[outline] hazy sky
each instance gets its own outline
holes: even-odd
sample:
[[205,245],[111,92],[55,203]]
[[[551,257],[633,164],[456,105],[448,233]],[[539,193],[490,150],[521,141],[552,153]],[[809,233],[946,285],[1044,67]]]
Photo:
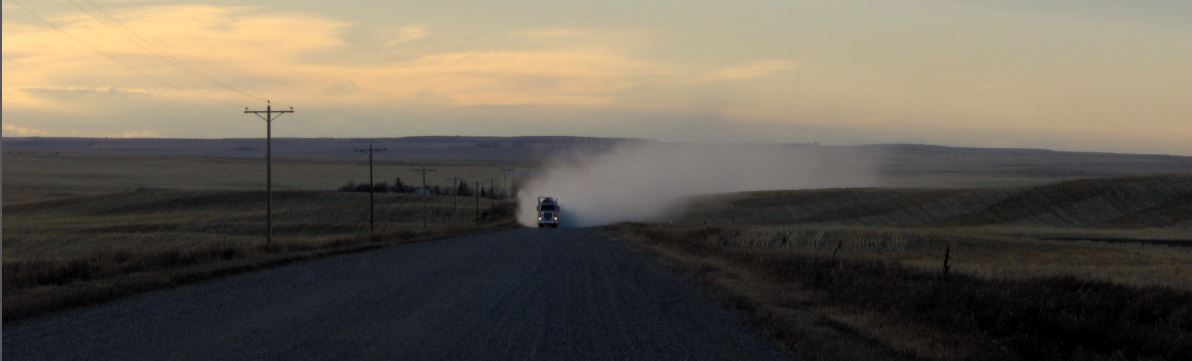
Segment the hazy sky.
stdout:
[[17,0],[62,30],[49,27],[10,0],[3,0],[3,135],[143,137],[262,137],[264,122],[241,113],[244,106],[263,108],[261,97],[298,110],[274,125],[280,136],[537,135],[629,136],[669,140],[858,143],[916,142],[959,145],[1192,154],[1192,1],[1041,0],[961,1],[523,1],[234,1],[190,2],[118,0]]

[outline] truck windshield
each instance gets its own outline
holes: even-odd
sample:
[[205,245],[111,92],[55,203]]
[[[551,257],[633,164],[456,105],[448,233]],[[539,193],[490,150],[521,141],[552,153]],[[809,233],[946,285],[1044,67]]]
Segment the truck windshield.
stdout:
[[541,211],[553,211],[557,210],[557,207],[553,205],[544,205],[540,206],[540,208]]

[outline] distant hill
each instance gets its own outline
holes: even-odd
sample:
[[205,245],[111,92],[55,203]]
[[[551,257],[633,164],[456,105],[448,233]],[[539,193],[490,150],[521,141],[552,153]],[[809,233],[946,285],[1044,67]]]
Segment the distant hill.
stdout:
[[[334,160],[359,159],[359,154],[352,151],[372,143],[374,147],[389,148],[383,160],[394,162],[441,162],[534,164],[540,162],[556,151],[603,151],[622,143],[643,141],[635,139],[547,136],[500,137],[432,136],[394,138],[273,138],[273,156],[277,159],[306,160]],[[265,141],[257,138],[209,139],[181,139],[159,138],[129,139],[95,138],[11,138],[5,137],[3,149],[7,152],[49,152],[149,156],[178,156],[232,158],[258,158],[265,156]]]
[[914,173],[946,173],[954,175],[970,174],[1010,174],[1029,177],[1081,178],[1192,172],[1192,157],[1168,155],[1128,154],[1093,152],[1072,152],[1041,149],[948,147],[942,146],[913,144],[857,145],[858,150],[878,155],[885,174]]
[[[814,144],[733,144],[742,147],[778,147],[810,154],[853,155],[871,162],[881,180],[873,183],[893,187],[936,187],[949,188],[998,185],[1021,185],[1084,178],[1130,176],[1192,172],[1192,157],[1179,156],[1056,151],[1036,149],[965,148],[915,144],[890,144],[847,146],[822,146]],[[640,139],[553,136],[487,137],[456,136],[421,136],[396,138],[274,138],[273,156],[280,160],[360,161],[360,154],[352,151],[371,144],[389,150],[377,156],[380,163],[474,164],[479,165],[533,167],[547,163],[554,159],[605,152],[620,145],[649,143],[663,146],[674,144]],[[263,158],[265,152],[263,139],[192,139],[18,138],[5,137],[4,152],[13,153],[112,155],[134,157],[154,157],[171,156],[213,158]]]
[[965,189],[842,189],[752,192],[707,197],[699,201],[685,216],[690,221],[714,219],[721,223],[738,224],[827,224],[908,227],[947,227],[998,226],[1118,228],[1172,227],[1192,228],[1192,175],[1157,176],[1074,180],[1039,186]]

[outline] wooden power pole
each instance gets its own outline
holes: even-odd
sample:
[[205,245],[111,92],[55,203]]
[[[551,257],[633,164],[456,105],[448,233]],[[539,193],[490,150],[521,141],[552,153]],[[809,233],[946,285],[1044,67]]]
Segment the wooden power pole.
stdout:
[[272,121],[287,113],[295,112],[291,106],[289,110],[272,110],[271,102],[267,100],[267,105],[266,110],[249,110],[246,106],[244,113],[249,114],[253,114],[266,121],[267,127],[266,155],[267,163],[267,169],[266,173],[267,179],[267,185],[266,232],[266,237],[267,245],[271,243],[272,236],[271,215],[271,192],[272,188],[271,177],[271,127]]
[[456,218],[457,208],[457,199],[459,195],[460,182],[464,180],[458,176],[454,176],[449,178],[452,182],[454,188],[451,193],[452,201],[452,218]]
[[375,188],[374,179],[373,162],[374,154],[378,152],[386,151],[386,148],[374,148],[370,141],[368,149],[355,149],[355,152],[367,153],[369,165],[369,210],[370,234],[374,233],[375,227],[375,218],[374,195]]
[[475,197],[475,207],[476,225],[479,226],[481,222],[480,212],[479,208],[480,200],[480,191],[479,193],[480,185],[480,181],[475,182],[476,191],[474,191]]
[[[420,170],[422,174],[422,186],[427,194],[427,199],[433,194],[427,184],[427,180],[426,176],[427,172],[433,172],[437,169],[429,169],[425,166],[421,166]],[[428,200],[424,199],[422,203],[423,223],[424,229],[427,225],[427,220],[428,216],[427,209],[427,204]]]

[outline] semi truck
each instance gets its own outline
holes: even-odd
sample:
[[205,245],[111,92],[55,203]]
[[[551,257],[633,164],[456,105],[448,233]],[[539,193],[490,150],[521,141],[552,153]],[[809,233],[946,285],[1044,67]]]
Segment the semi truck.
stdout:
[[540,196],[538,199],[537,211],[538,227],[541,228],[548,227],[555,228],[559,227],[560,222],[559,221],[560,209],[556,198]]

